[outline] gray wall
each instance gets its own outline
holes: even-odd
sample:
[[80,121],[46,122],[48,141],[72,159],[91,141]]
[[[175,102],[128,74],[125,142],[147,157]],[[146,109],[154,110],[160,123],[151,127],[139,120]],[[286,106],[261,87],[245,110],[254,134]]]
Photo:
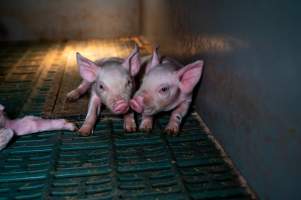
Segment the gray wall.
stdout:
[[0,40],[52,40],[75,39],[97,38],[114,37],[126,36],[139,34],[140,6],[139,0],[2,0],[0,3]]
[[262,199],[301,199],[301,186],[299,178],[301,177],[301,109],[300,105],[301,93],[300,87],[301,57],[300,39],[301,27],[301,7],[299,1],[263,0],[234,0],[230,1],[214,0],[155,0],[149,1],[143,0],[143,34],[153,42],[159,43],[164,54],[175,56],[186,62],[199,58],[205,59],[205,72],[197,96],[196,103],[199,111],[214,134],[249,183]]

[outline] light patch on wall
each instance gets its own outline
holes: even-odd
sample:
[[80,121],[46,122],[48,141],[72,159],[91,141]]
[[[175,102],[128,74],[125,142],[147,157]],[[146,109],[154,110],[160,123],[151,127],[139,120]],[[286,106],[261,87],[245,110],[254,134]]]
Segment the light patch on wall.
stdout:
[[64,51],[63,50],[63,55],[67,60],[69,66],[73,64],[73,65],[77,63],[75,58],[76,52],[78,52],[89,59],[93,61],[106,57],[126,57],[130,52],[130,48],[124,48],[115,44],[119,41],[117,40],[88,40],[84,41],[72,41],[68,42]]
[[228,54],[236,50],[244,49],[249,47],[249,45],[246,41],[240,40],[242,39],[222,35],[216,36],[218,35],[186,35],[179,38],[175,36],[164,39],[166,40],[155,39],[156,42],[159,42],[162,47],[162,52],[166,52],[172,56],[175,56],[181,58],[189,58],[192,56],[196,56],[204,54]]
[[[80,79],[77,62],[76,61],[76,52],[78,52],[85,57],[93,61],[107,57],[119,57],[124,58],[128,56],[133,49],[135,44],[133,38],[127,38],[109,39],[95,40],[73,41],[69,41],[64,44],[64,49],[60,53],[59,60],[55,61],[59,65],[59,69],[63,71],[68,80],[79,84],[79,79]],[[50,66],[53,62],[54,56],[50,56],[47,58],[45,58],[45,63],[49,63]],[[56,55],[58,50],[57,48],[53,48],[53,49],[49,51],[49,55]]]
[[247,43],[239,39],[231,37],[223,36],[198,36],[194,38],[193,43],[194,44],[191,49],[191,53],[193,54],[198,52],[198,49],[202,49],[203,51],[212,52],[229,52],[235,49],[245,48],[249,46],[248,45]]

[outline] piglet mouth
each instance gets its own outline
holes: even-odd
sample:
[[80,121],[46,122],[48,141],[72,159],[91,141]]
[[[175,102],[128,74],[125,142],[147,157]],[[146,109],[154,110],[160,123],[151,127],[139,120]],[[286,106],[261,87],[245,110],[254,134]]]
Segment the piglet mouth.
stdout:
[[129,109],[129,106],[127,101],[123,100],[119,100],[115,102],[113,106],[112,111],[117,114],[122,114],[126,113]]

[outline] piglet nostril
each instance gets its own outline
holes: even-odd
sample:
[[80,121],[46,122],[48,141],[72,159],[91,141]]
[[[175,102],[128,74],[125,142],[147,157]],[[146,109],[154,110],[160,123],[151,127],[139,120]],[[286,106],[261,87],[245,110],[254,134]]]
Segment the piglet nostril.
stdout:
[[127,112],[129,108],[128,102],[124,100],[118,100],[115,104],[114,102],[113,111],[113,112],[121,114]]
[[131,108],[135,111],[139,113],[142,113],[143,112],[143,108],[139,102],[140,101],[135,100],[137,99],[133,99],[129,101],[131,102],[129,103]]

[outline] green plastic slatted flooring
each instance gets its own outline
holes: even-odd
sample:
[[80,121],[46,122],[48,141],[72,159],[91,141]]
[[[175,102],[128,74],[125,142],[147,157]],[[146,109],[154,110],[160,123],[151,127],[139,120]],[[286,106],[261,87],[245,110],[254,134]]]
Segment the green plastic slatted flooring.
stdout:
[[[79,137],[76,133],[65,131],[58,131],[39,133],[18,138],[11,143],[8,148],[0,152],[0,200],[11,199],[145,199],[251,199],[245,188],[241,185],[235,172],[225,161],[222,155],[200,125],[194,114],[190,114],[185,121],[181,134],[176,137],[167,136],[162,132],[169,116],[160,116],[156,122],[154,131],[149,134],[139,132],[127,134],[123,131],[121,119],[111,117],[105,112],[102,119],[97,123],[94,134],[89,137]],[[63,43],[33,44],[28,43],[18,44],[1,44],[0,53],[0,102],[6,106],[11,116],[22,116],[26,114],[61,116],[67,117],[72,120],[82,123],[84,114],[82,110],[71,111],[76,105],[69,107],[60,105],[64,104],[63,97],[69,86],[68,76],[74,53],[69,49],[77,50],[78,46],[84,46],[85,42],[69,42]],[[128,38],[119,40],[105,41],[94,41],[88,44],[98,47],[115,48],[106,51],[119,56],[128,53],[137,38]],[[86,107],[86,97],[77,103],[77,107]],[[122,47],[126,53],[116,49]]]

